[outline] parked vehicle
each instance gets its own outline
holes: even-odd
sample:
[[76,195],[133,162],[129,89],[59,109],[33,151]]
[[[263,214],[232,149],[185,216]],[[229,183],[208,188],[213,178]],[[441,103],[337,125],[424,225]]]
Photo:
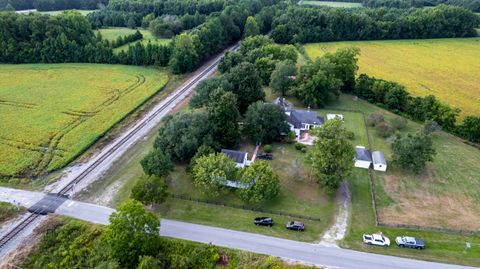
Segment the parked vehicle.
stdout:
[[398,236],[400,237],[396,237],[395,241],[398,246],[401,247],[411,248],[420,249],[425,249],[425,244],[423,240],[414,237],[402,236]]
[[305,227],[303,223],[302,222],[294,221],[290,221],[286,224],[286,228],[290,230],[304,231],[305,229]]
[[370,234],[364,234],[363,237],[363,243],[370,245],[383,246],[390,246],[390,240],[382,234],[374,234],[368,235]]
[[258,217],[254,219],[254,223],[255,225],[268,226],[273,226],[273,219],[269,217]]
[[269,160],[273,160],[273,155],[269,153],[265,153],[261,154],[258,154],[257,157],[258,159]]

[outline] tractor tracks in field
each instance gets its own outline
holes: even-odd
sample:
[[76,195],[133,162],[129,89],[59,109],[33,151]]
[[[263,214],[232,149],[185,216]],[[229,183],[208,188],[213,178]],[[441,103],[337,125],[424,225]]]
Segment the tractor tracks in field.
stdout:
[[[14,148],[36,152],[40,154],[39,159],[25,169],[12,177],[32,178],[47,174],[55,157],[63,158],[70,153],[65,149],[60,148],[59,145],[64,137],[87,120],[95,116],[111,106],[121,99],[121,98],[137,89],[145,83],[146,79],[144,75],[137,74],[133,83],[122,89],[115,89],[110,92],[111,96],[100,104],[94,111],[70,110],[60,112],[74,118],[60,129],[51,135],[45,143],[41,144],[35,144],[22,141],[17,141],[0,137],[0,142]],[[28,103],[23,103],[8,101],[0,99],[0,105],[7,105],[22,108],[33,109],[38,108],[38,104]],[[69,162],[79,154],[75,154],[64,162]],[[79,152],[83,152],[82,148]],[[59,167],[53,167],[54,169]]]

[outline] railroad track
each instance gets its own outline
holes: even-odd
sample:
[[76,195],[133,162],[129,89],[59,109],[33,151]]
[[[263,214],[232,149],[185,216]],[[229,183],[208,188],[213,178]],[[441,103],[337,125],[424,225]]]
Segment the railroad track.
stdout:
[[[176,91],[171,95],[166,98],[168,100],[147,117],[142,120],[131,130],[124,136],[114,144],[111,148],[106,151],[97,159],[59,191],[58,194],[63,195],[67,195],[70,190],[78,183],[81,181],[93,171],[108,158],[124,145],[135,135],[151,121],[166,109],[173,103],[177,101],[184,94],[191,89],[193,85],[204,79],[212,70],[216,68],[222,56],[218,56],[210,65],[180,87],[180,89]],[[0,238],[0,250],[40,216],[40,212],[29,212],[26,218],[25,218],[10,231]],[[238,48],[238,44],[237,44],[228,49],[228,51],[236,50]]]

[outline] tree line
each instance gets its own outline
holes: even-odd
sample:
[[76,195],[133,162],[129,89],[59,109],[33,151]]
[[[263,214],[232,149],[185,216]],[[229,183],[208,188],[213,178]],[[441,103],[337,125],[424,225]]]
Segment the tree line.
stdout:
[[100,6],[104,6],[108,5],[108,0],[0,0],[0,10],[4,9],[9,5],[16,10],[21,10],[36,9],[40,11],[48,11],[61,10],[74,9],[93,10],[99,8]]
[[292,6],[278,16],[274,18],[272,25],[272,38],[279,43],[300,43],[347,40],[367,40],[400,39],[442,38],[465,37],[477,36],[475,29],[479,24],[478,16],[466,9],[459,7],[440,5],[435,7],[426,9],[387,9],[383,8],[371,9],[367,8],[353,9],[338,9],[326,7],[316,8],[297,6]]
[[228,45],[241,38],[245,21],[249,15],[258,13],[263,7],[275,4],[279,0],[243,0],[234,5],[229,6],[216,17],[211,17],[202,24],[189,32],[176,37],[171,45],[137,44],[129,47],[127,51],[114,55],[110,45],[99,36],[95,36],[89,22],[81,14],[71,11],[55,16],[36,14],[20,15],[13,12],[1,12],[0,17],[0,26],[5,30],[0,33],[0,62],[7,63],[52,63],[75,62],[104,63],[117,63],[139,65],[146,65],[156,63],[163,65],[170,64],[173,73],[183,73],[193,71],[200,62],[223,49]]
[[364,6],[374,8],[382,7],[391,8],[398,8],[427,7],[436,6],[442,4],[454,6],[458,6],[463,7],[474,12],[480,12],[480,0],[420,0],[363,0],[362,3]]
[[144,37],[143,36],[138,30],[133,34],[122,36],[118,36],[116,40],[115,40],[110,43],[112,48],[116,48],[135,41],[140,40]]
[[480,116],[470,115],[465,117],[462,123],[458,125],[458,116],[461,110],[450,106],[439,101],[432,95],[428,95],[424,97],[414,97],[409,94],[403,85],[391,81],[387,81],[369,76],[365,74],[361,74],[357,79],[354,94],[370,102],[378,105],[394,112],[398,114],[403,115],[416,121],[424,122],[430,120],[436,122],[445,130],[463,137],[472,142],[480,142]]

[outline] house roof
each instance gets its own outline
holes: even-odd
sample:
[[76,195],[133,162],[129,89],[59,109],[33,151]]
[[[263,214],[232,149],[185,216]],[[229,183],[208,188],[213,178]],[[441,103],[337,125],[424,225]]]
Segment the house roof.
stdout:
[[230,158],[237,163],[239,163],[243,164],[245,160],[247,153],[245,152],[233,150],[223,149],[222,148],[221,152]]
[[274,104],[280,107],[286,111],[290,111],[293,107],[290,103],[285,100],[286,99],[282,97],[278,97],[273,101],[273,105]]
[[374,151],[372,154],[373,163],[376,164],[382,164],[387,165],[386,160],[384,155],[383,152],[379,151]]
[[372,156],[371,152],[363,147],[359,147],[357,146],[355,150],[356,150],[356,158],[354,158],[358,161],[365,161],[372,162]]
[[324,119],[318,116],[316,112],[304,110],[292,110],[290,114],[287,118],[287,121],[291,123],[294,127],[299,128],[301,127],[301,124],[320,125],[324,123]]

